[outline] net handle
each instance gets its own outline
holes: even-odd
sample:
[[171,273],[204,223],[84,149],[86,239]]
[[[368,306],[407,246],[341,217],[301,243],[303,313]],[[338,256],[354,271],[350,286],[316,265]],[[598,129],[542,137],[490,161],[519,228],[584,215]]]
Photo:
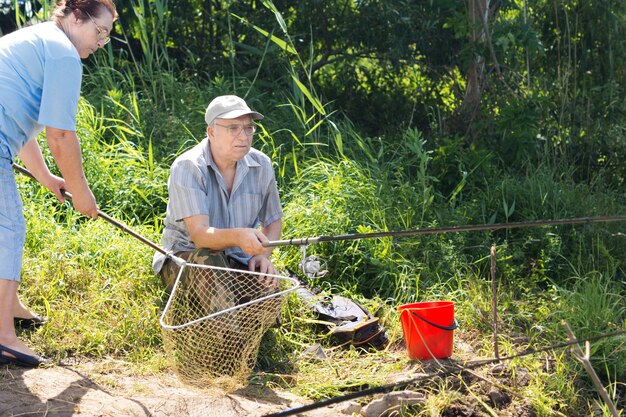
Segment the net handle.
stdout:
[[[187,262],[181,258],[176,256],[172,253],[165,250],[137,232],[98,209],[97,212],[98,216],[121,230],[129,234],[159,252],[163,254],[168,258],[171,259],[180,266],[184,265]],[[12,164],[13,169],[38,182],[34,175],[27,169],[15,163]],[[72,194],[68,191],[62,190],[63,195],[72,200]]]

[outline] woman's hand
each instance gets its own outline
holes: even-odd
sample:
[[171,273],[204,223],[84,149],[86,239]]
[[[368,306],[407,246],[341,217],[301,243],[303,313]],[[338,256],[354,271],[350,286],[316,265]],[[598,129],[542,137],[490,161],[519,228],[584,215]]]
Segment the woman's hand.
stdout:
[[90,188],[86,187],[79,192],[72,193],[72,203],[75,209],[81,213],[94,219],[98,218],[99,209],[94,196]]
[[65,197],[64,193],[66,188],[64,179],[50,173],[49,176],[42,178],[41,181],[42,185],[54,193],[57,199],[62,202],[65,202]]

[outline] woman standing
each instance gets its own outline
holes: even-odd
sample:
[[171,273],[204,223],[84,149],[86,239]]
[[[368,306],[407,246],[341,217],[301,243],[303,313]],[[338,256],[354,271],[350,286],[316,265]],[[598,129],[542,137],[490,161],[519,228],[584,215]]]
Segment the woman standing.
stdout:
[[[50,21],[23,28],[0,38],[0,364],[12,364],[29,367],[39,366],[45,361],[16,336],[15,324],[40,324],[43,320],[26,308],[18,299],[17,292],[20,277],[25,238],[25,221],[12,167],[13,160],[17,155],[39,182],[54,193],[60,201],[64,200],[62,190],[72,192],[74,207],[80,212],[93,218],[98,217],[98,207],[84,174],[79,140],[76,134],[76,120],[82,73],[82,60],[108,43],[112,26],[117,14],[112,0],[58,0]],[[48,146],[63,178],[53,175],[46,166],[36,137],[44,129]]]

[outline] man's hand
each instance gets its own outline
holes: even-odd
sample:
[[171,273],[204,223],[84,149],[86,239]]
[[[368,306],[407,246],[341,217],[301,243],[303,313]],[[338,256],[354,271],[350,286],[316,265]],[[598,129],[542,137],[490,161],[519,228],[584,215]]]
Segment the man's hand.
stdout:
[[277,272],[270,260],[266,256],[262,255],[258,255],[252,257],[249,262],[248,266],[250,271],[254,271],[259,272],[263,274],[277,275]]
[[268,249],[262,245],[262,242],[268,241],[267,237],[258,229],[247,228],[238,229],[239,235],[239,240],[238,244],[245,253],[249,255],[254,257],[267,254]]
[[[252,257],[249,262],[248,267],[250,271],[255,272],[253,271],[259,272],[262,274],[275,275],[279,275],[273,265],[267,257],[263,255],[258,255]],[[278,287],[278,280],[273,277],[264,275],[258,277],[259,282],[267,287],[276,288]]]

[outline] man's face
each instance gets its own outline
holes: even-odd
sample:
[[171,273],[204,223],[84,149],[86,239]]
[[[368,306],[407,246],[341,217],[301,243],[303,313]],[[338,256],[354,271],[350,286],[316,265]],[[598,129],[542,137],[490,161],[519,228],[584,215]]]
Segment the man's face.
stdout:
[[215,119],[212,125],[207,126],[207,134],[211,144],[211,150],[213,159],[218,165],[227,164],[233,164],[244,157],[250,150],[254,132],[256,128],[252,120],[251,116],[246,115],[235,119]]

